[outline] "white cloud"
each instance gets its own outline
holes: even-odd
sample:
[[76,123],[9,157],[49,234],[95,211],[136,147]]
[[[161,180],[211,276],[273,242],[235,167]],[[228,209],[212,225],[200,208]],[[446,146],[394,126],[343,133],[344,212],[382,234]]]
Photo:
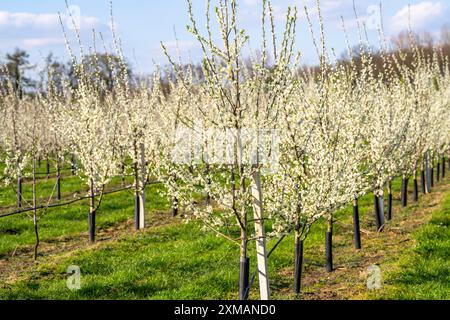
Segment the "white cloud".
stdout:
[[[195,42],[191,41],[183,40],[174,41],[163,41],[164,46],[167,48],[169,54],[173,56],[174,58],[178,57],[178,53],[182,59],[186,58],[192,54],[192,52],[196,52],[199,48],[199,47]],[[155,56],[159,55],[162,53],[161,46],[155,46],[154,48]]]
[[64,44],[64,39],[60,37],[51,37],[49,38],[26,38],[21,40],[22,44],[26,47],[29,48],[46,46],[59,45]]
[[348,0],[327,0],[321,2],[321,10],[325,13],[329,13],[333,12],[338,11],[344,7],[346,5],[352,4],[352,2]]
[[[334,29],[334,25],[341,26],[341,15],[346,16],[350,11],[353,15],[353,0],[320,0],[320,9],[322,16],[325,21],[326,26],[332,24]],[[306,7],[309,15],[313,21],[317,21],[318,17],[318,13],[317,0],[298,0],[291,3],[298,6],[300,20],[305,20],[306,18],[304,7]],[[357,5],[359,5],[362,0],[358,0]]]
[[444,5],[440,2],[425,1],[415,5],[411,5],[410,9],[406,6],[396,13],[390,20],[390,30],[395,33],[409,28],[409,16],[411,16],[411,27],[414,29],[420,29],[426,27],[428,24],[433,23],[438,19],[442,17],[444,13]]
[[164,46],[169,50],[175,50],[179,49],[182,52],[188,51],[194,49],[195,47],[195,43],[191,41],[166,41],[168,42],[163,42]]
[[258,4],[258,0],[244,0],[244,3],[249,6],[256,6]]
[[[321,1],[320,2],[320,8],[322,13],[325,14],[330,14],[334,13],[334,14],[338,13],[343,9],[348,6],[352,6],[352,0],[323,0]],[[300,1],[300,6],[302,9],[305,5],[312,14],[316,14],[317,12],[317,1],[315,0],[302,0],[304,1]]]
[[[275,20],[279,22],[285,22],[288,6],[297,7],[300,20],[305,20],[304,8],[306,5],[309,15],[313,18],[317,18],[318,9],[317,6],[317,0],[281,0],[279,1],[272,1],[273,12]],[[339,20],[340,14],[352,7],[353,0],[320,0],[320,6],[321,12],[325,19],[331,18],[333,20]],[[242,0],[244,5],[240,13],[240,18],[245,21],[250,21],[255,22],[260,20],[262,0]],[[259,8],[255,10],[257,6]]]
[[[41,30],[59,28],[60,22],[58,14],[54,13],[44,13],[40,14],[23,12],[17,12],[19,13],[4,11],[0,11],[0,28],[15,28],[19,29],[28,28],[32,28]],[[99,24],[99,20],[95,17],[85,16],[81,16],[76,18],[79,22],[81,29],[91,29],[95,27]],[[61,17],[63,22],[67,25],[71,25],[71,20],[70,16],[66,14],[62,14]]]

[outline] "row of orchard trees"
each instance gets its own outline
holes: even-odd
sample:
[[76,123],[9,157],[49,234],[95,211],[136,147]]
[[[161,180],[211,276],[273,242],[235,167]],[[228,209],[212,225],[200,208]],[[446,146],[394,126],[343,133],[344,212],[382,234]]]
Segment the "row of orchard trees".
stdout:
[[[182,209],[183,217],[201,221],[205,227],[237,245],[240,251],[239,298],[244,299],[248,297],[249,267],[248,246],[253,240],[258,244],[261,297],[270,298],[265,261],[265,231],[270,237],[295,233],[295,291],[299,293],[304,243],[314,223],[326,220],[326,268],[333,271],[332,239],[337,210],[350,204],[354,205],[355,246],[360,249],[358,198],[370,192],[375,194],[375,221],[380,232],[385,224],[384,193],[388,191],[387,218],[392,218],[392,181],[398,177],[404,180],[403,195],[406,206],[407,179],[414,178],[414,200],[418,200],[418,176],[428,167],[438,166],[444,172],[446,154],[450,146],[450,77],[448,60],[436,47],[432,54],[427,54],[411,40],[413,50],[393,54],[386,46],[381,46],[382,72],[376,70],[367,44],[362,41],[357,58],[349,48],[350,63],[341,63],[327,50],[319,5],[318,15],[322,33],[314,38],[311,18],[306,11],[321,67],[313,72],[301,68],[301,54],[295,51],[298,9],[289,8],[284,29],[279,40],[271,2],[262,0],[262,36],[260,54],[244,59],[250,36],[238,26],[238,4],[236,0],[220,0],[215,12],[219,34],[214,34],[211,2],[207,0],[206,27],[203,31],[194,18],[192,1],[188,1],[190,21],[188,28],[203,50],[202,68],[184,67],[163,48],[172,66],[169,77],[162,77],[160,69],[146,82],[132,82],[116,35],[112,53],[104,47],[106,59],[111,78],[107,82],[102,75],[96,44],[86,49],[80,41],[80,57],[76,57],[68,44],[74,78],[56,80],[50,69],[48,88],[39,94],[19,96],[11,84],[2,89],[0,100],[0,148],[6,157],[5,184],[12,184],[24,174],[24,168],[31,165],[34,175],[37,158],[54,157],[60,165],[74,154],[80,165],[77,172],[89,188],[90,210],[88,215],[90,241],[95,242],[95,215],[102,201],[105,188],[112,178],[125,172],[134,177],[135,213],[136,229],[145,228],[145,186],[152,178],[164,184],[165,195],[171,199],[174,215]],[[402,62],[413,55],[412,67]],[[270,230],[263,225],[266,220],[271,220]],[[37,213],[35,209],[34,224],[37,229]]]

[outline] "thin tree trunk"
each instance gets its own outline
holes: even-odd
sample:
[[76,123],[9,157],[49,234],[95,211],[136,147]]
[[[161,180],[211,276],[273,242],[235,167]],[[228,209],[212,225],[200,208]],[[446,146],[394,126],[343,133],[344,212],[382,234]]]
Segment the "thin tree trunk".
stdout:
[[360,220],[359,213],[359,208],[358,199],[354,199],[353,210],[353,216],[354,236],[354,241],[355,249],[360,250],[361,250],[362,247],[361,242]]
[[[248,240],[247,227],[248,221],[247,216],[247,212],[244,206],[241,213],[243,227],[241,227],[241,236],[240,259],[241,266],[240,271],[240,275],[239,292],[240,300],[247,300],[249,293],[249,269],[250,261],[247,255]],[[241,166],[240,171],[241,182],[240,186],[242,194],[244,194],[246,189],[245,182],[243,175],[243,169]]]
[[33,221],[35,236],[36,242],[34,248],[34,259],[36,262],[38,255],[38,248],[40,243],[38,227],[37,207],[37,203],[36,182],[36,160],[34,156],[33,158]]
[[[240,248],[240,267],[239,296],[240,300],[247,300],[249,293],[249,268],[250,262],[247,255],[248,249],[248,213],[246,207],[242,205],[240,216],[240,229],[241,233],[240,238],[241,243]],[[238,132],[235,147],[236,156],[235,161],[235,167],[232,167],[233,185],[233,191],[236,191],[236,180],[234,176],[234,170],[236,167],[239,171],[239,177],[240,181],[239,185],[241,198],[246,194],[247,190],[244,172],[243,159],[243,147],[240,127],[236,126]],[[233,203],[235,203],[235,192],[233,192]]]

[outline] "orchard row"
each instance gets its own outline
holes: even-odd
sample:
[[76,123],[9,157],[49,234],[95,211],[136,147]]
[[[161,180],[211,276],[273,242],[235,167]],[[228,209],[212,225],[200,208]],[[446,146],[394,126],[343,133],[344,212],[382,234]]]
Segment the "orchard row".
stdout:
[[[2,181],[11,185],[28,174],[35,178],[37,159],[52,158],[60,168],[74,159],[80,164],[76,171],[90,189],[89,233],[91,242],[95,242],[95,218],[105,187],[111,179],[126,172],[134,177],[135,211],[136,229],[145,228],[145,206],[144,189],[148,181],[159,180],[165,187],[164,195],[171,199],[174,214],[201,221],[205,228],[235,243],[240,253],[240,299],[246,299],[248,292],[248,245],[255,240],[260,256],[267,257],[265,238],[295,233],[296,271],[295,288],[299,293],[303,243],[313,225],[319,221],[327,221],[326,245],[326,265],[329,272],[333,271],[332,238],[336,211],[349,205],[354,205],[355,245],[360,249],[358,198],[370,192],[375,194],[375,222],[380,233],[385,225],[384,197],[387,190],[387,218],[392,218],[392,180],[403,178],[403,205],[406,201],[408,179],[414,179],[414,199],[418,201],[418,177],[422,176],[424,190],[429,191],[432,178],[426,180],[432,171],[444,176],[450,141],[450,72],[448,56],[444,55],[438,45],[426,51],[410,32],[409,47],[393,50],[382,40],[377,53],[362,39],[357,51],[349,48],[349,59],[344,62],[338,60],[326,45],[320,7],[318,13],[321,34],[314,36],[312,16],[305,10],[320,63],[316,69],[305,68],[295,46],[298,13],[296,8],[289,8],[283,32],[277,30],[272,6],[269,1],[262,1],[261,46],[257,54],[247,54],[249,36],[238,25],[238,7],[236,0],[220,0],[213,20],[209,3],[204,30],[199,26],[189,0],[190,18],[189,30],[204,52],[200,68],[173,58],[163,44],[163,49],[170,63],[170,69],[158,68],[149,79],[138,81],[131,79],[119,41],[114,33],[114,52],[105,55],[112,80],[106,81],[102,76],[97,43],[87,48],[79,41],[79,55],[68,45],[76,81],[65,79],[49,67],[47,86],[41,91],[23,95],[14,81],[7,81],[0,95],[0,146],[6,165]],[[260,273],[261,298],[269,298],[269,277]],[[260,271],[267,267],[267,259],[258,261]],[[35,209],[35,226],[39,220]],[[375,61],[382,61],[382,69]]]

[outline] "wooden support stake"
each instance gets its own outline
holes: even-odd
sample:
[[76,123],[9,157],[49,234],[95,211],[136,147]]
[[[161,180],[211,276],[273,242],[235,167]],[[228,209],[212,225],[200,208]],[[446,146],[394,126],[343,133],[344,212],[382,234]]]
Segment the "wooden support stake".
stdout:
[[145,149],[144,144],[140,144],[140,156],[141,164],[140,162],[141,170],[140,190],[139,195],[139,229],[144,229],[145,227],[145,190],[147,179],[146,166],[145,153]]
[[266,241],[264,224],[263,215],[263,197],[261,183],[261,179],[260,172],[256,171],[253,175],[252,188],[253,208],[255,224],[255,234],[257,238],[256,242],[257,262],[258,269],[259,281],[261,300],[270,300],[270,288],[268,272],[267,259]]

